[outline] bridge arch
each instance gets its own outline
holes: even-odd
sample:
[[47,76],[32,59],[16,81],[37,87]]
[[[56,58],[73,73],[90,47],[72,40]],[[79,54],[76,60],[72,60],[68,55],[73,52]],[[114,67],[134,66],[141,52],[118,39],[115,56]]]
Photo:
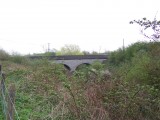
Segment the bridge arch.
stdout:
[[76,70],[81,69],[81,67],[86,66],[88,66],[92,64],[90,63],[82,63],[78,65],[77,65],[75,69]]
[[103,59],[102,64],[104,64],[108,61],[106,60],[104,60]]
[[63,64],[64,68],[68,70],[69,71],[71,71],[71,69],[67,64]]

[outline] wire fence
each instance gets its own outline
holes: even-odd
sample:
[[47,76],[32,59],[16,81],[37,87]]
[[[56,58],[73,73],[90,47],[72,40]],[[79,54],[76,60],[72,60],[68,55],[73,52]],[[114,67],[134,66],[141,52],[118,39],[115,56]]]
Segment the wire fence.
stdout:
[[17,111],[14,102],[15,104],[15,85],[13,84],[10,85],[8,90],[7,86],[6,88],[5,79],[5,75],[2,71],[2,68],[0,64],[0,76],[1,80],[0,89],[0,94],[2,107],[4,119],[7,120],[20,120],[20,118]]

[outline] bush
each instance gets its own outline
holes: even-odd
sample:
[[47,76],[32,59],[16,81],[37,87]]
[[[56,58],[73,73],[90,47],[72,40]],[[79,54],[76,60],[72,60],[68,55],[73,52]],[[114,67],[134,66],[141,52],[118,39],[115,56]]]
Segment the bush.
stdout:
[[148,52],[150,50],[149,45],[148,43],[144,42],[138,42],[136,43],[131,45],[123,50],[122,48],[121,50],[121,48],[116,51],[110,53],[109,56],[108,63],[114,66],[118,66],[123,63],[129,61],[131,61],[134,56],[140,51],[144,51]]
[[110,114],[110,118],[112,119],[125,120],[131,119],[142,120],[150,120],[154,119],[155,120],[159,120],[160,118],[159,114],[160,110],[159,108],[160,106],[160,93],[159,95],[160,87],[160,43],[156,42],[157,43],[151,43],[139,42],[127,47],[124,52],[120,49],[111,53],[110,54],[109,62],[108,60],[107,63],[108,67],[112,70],[113,74],[113,79],[114,80],[110,81],[111,87],[106,88],[106,93],[104,101],[107,110]]
[[0,50],[0,60],[2,61],[9,60],[10,56],[7,52],[1,49]]
[[160,43],[152,43],[138,42],[126,48],[125,51],[121,52],[123,51],[120,49],[110,54],[108,63],[107,63],[110,69],[115,72],[115,74],[123,79],[128,80],[126,81],[134,82],[142,84],[151,85],[159,89],[160,89],[160,48]]

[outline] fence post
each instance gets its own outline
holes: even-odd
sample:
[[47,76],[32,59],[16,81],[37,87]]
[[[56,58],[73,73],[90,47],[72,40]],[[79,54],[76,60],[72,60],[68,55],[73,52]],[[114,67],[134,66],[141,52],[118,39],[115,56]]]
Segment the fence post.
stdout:
[[8,98],[8,103],[7,116],[7,120],[14,120],[14,110],[15,96],[15,89],[16,91],[15,86],[16,85],[12,84],[11,85],[9,88],[9,92],[8,95],[9,93]]
[[0,75],[1,73],[1,69],[2,71],[1,67],[1,63],[0,66]]
[[[2,76],[2,72],[1,63],[0,66],[0,78]],[[2,81],[1,79],[0,91],[1,93],[2,91]]]
[[2,71],[1,64],[0,67],[0,76],[2,76],[1,83],[1,93],[5,95],[5,75]]
[[[5,79],[5,75],[2,71],[2,68],[0,64],[0,76],[2,77],[0,85],[0,92],[1,92],[0,94],[2,98],[3,105],[3,109],[5,116],[5,120],[14,120],[14,113],[15,105],[14,107],[15,99],[15,90],[16,92],[15,85],[13,84],[11,84],[8,91],[8,96],[6,99],[6,95],[5,91],[6,93]],[[7,102],[6,100],[7,98]]]
[[2,94],[6,95],[5,94],[5,74],[3,73],[0,74],[2,75],[1,86]]
[[0,64],[0,71],[1,81],[0,88],[2,101],[3,113],[4,111],[5,118],[5,120],[7,116],[6,115],[6,111],[7,107],[6,102],[6,97],[5,84],[5,75],[2,71],[2,67]]

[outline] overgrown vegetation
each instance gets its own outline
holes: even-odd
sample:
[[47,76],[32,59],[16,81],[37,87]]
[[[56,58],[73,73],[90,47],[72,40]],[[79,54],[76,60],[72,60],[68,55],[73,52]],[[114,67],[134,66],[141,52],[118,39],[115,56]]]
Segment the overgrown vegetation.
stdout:
[[[1,63],[6,74],[6,79],[7,85],[15,83],[17,91],[16,92],[16,108],[21,119],[22,120],[95,120],[160,120],[160,50],[160,43],[154,43],[138,42],[124,49],[120,49],[110,53],[109,58],[105,64],[105,65],[96,62],[92,65],[80,66],[76,72],[74,72],[72,76],[68,74],[65,68],[61,65],[50,63],[47,59],[31,61],[23,57],[13,58],[16,56],[11,56],[4,60],[1,59],[0,65]],[[111,74],[107,73],[105,69],[109,69]],[[0,120],[4,116],[0,114]]]

